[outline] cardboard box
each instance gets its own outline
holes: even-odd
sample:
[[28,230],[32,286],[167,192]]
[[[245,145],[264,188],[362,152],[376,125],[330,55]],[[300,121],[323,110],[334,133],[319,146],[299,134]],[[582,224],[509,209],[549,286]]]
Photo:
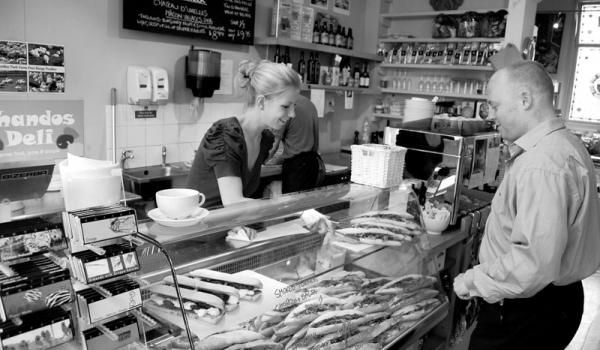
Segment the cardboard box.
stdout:
[[273,0],[272,18],[270,35],[275,37],[282,38],[290,38],[291,13],[292,9],[292,0]]

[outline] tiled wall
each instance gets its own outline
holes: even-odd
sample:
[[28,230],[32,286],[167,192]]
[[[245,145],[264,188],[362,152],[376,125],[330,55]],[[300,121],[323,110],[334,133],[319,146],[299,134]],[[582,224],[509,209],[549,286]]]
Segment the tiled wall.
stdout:
[[[161,164],[162,160],[162,145],[167,146],[167,163],[193,160],[194,153],[206,131],[215,121],[227,117],[240,115],[243,108],[243,103],[201,103],[195,106],[191,104],[169,104],[157,107],[157,118],[145,119],[136,119],[134,111],[143,109],[143,107],[132,105],[116,105],[116,134],[117,154],[118,160],[124,150],[133,150],[134,158],[126,161],[126,168],[130,168]],[[106,107],[106,159],[112,159],[112,110],[110,105]]]

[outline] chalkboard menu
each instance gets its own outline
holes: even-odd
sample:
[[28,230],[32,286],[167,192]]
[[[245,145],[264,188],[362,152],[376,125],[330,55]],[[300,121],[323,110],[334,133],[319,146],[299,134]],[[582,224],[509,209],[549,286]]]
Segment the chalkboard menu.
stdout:
[[221,41],[243,44],[253,44],[255,13],[255,0],[123,0],[123,27],[129,29],[170,34],[190,36],[208,40]]

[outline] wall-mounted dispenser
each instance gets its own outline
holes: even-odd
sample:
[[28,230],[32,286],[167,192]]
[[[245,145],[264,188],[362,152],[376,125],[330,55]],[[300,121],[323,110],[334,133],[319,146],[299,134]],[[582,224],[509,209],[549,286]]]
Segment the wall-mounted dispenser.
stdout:
[[168,76],[167,72],[165,69],[158,67],[147,67],[150,72],[152,87],[152,103],[157,104],[166,104],[168,100],[169,89]]
[[221,53],[219,52],[201,49],[195,49],[192,45],[186,58],[186,87],[190,88],[195,97],[212,97],[215,89],[216,90],[220,88],[220,69]]
[[147,68],[139,66],[129,66],[127,70],[127,85],[128,103],[133,104],[150,104],[152,101],[152,85],[150,72]]

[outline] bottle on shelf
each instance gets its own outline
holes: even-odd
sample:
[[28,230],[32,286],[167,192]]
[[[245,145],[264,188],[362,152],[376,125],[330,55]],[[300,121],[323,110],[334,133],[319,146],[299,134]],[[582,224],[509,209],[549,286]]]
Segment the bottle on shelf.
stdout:
[[283,58],[283,63],[285,63],[289,68],[293,68],[292,65],[291,60],[289,47],[287,47],[286,46],[285,51]]
[[314,70],[313,83],[316,84],[320,84],[320,67],[319,54],[317,51],[315,54],[315,57],[313,65]]
[[298,62],[297,71],[301,77],[303,83],[306,83],[307,81],[306,67],[306,63],[304,59],[304,53],[302,50],[300,53],[300,58]]
[[341,42],[340,47],[342,48],[346,48],[347,43],[347,39],[345,27],[342,27],[341,34]]
[[348,32],[347,39],[346,49],[351,50],[353,49],[353,39],[352,28],[348,28]]
[[360,76],[360,87],[367,88],[370,86],[370,76],[367,68],[367,64],[368,63],[364,62],[362,72]]
[[343,40],[342,37],[342,32],[341,25],[338,25],[335,37],[335,46],[338,47],[342,47]]
[[347,86],[349,85],[350,71],[350,64],[349,59],[345,56],[340,64],[341,73],[340,84],[342,86]]
[[313,83],[314,77],[314,56],[312,52],[311,51],[308,61],[306,71],[307,78],[305,82],[306,84],[310,84]]
[[329,45],[331,46],[335,46],[336,40],[336,34],[334,30],[333,24],[330,23],[329,28]]
[[353,86],[356,87],[360,86],[360,75],[361,75],[358,62],[355,62],[355,64],[353,74]]
[[320,38],[321,34],[319,26],[317,21],[314,22],[313,32],[313,36],[312,43],[316,44],[320,44],[321,43]]
[[275,50],[274,59],[273,57],[273,62],[277,63],[281,63],[282,60],[280,52],[280,47],[281,46],[277,45]]
[[321,28],[321,36],[320,41],[322,45],[328,45],[329,41],[329,35],[326,23],[322,23]]

